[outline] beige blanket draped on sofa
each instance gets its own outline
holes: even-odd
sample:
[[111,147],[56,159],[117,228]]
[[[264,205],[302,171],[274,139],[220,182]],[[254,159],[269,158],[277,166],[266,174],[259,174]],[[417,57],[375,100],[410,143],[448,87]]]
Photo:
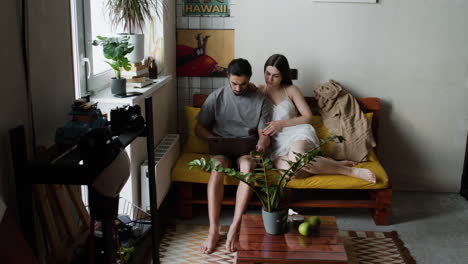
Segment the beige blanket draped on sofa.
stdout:
[[318,102],[319,110],[325,125],[331,134],[343,136],[346,140],[342,143],[334,144],[333,158],[339,160],[350,160],[358,162],[365,161],[368,154],[371,148],[375,147],[376,144],[372,134],[371,126],[367,121],[364,114],[361,110],[358,102],[350,93],[343,89],[339,83],[331,79],[330,81],[323,84],[315,90],[316,96]]

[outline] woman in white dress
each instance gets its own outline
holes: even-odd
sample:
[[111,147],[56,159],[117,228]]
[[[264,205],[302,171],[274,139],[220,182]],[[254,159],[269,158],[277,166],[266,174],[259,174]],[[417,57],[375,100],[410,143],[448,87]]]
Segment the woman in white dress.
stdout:
[[[263,131],[264,134],[272,137],[273,141],[273,146],[272,158],[277,169],[287,169],[289,166],[286,160],[295,161],[295,157],[294,152],[299,153],[304,153],[309,149],[318,145],[319,143],[315,130],[311,125],[312,115],[311,111],[304,97],[298,87],[292,84],[290,72],[289,64],[285,56],[278,54],[273,54],[266,62],[264,68],[265,85],[258,88],[271,100],[273,107],[273,111],[272,120]],[[375,183],[376,179],[374,173],[367,169],[359,168],[353,168],[355,162],[345,160],[339,161],[324,157],[316,157],[316,159],[306,166],[293,177],[302,178],[317,174],[340,174],[354,177]]]

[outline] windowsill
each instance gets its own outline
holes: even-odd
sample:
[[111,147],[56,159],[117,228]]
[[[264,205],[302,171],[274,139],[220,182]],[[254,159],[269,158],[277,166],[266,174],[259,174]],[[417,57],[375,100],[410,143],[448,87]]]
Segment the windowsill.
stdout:
[[124,105],[128,104],[132,105],[150,96],[155,92],[166,84],[172,79],[172,75],[168,75],[166,76],[162,76],[156,79],[157,82],[142,88],[131,88],[127,86],[127,92],[138,92],[142,93],[142,95],[123,98],[119,98],[112,95],[110,87],[102,90],[97,93],[89,98],[93,101],[100,103],[105,103],[120,104]]

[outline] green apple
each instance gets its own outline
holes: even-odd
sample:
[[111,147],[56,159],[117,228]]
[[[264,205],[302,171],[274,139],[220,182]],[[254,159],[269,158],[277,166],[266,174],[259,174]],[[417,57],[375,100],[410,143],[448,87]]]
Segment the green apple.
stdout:
[[314,228],[314,230],[319,228],[321,222],[320,218],[319,218],[316,216],[310,216],[307,220],[307,224],[308,222],[313,230]]
[[304,222],[300,224],[298,228],[299,233],[304,236],[308,236],[311,232],[312,231],[310,223],[306,222]]

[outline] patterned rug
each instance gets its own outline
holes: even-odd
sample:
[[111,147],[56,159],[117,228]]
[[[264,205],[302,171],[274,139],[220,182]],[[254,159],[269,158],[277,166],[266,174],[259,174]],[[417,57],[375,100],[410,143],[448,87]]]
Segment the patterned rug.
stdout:
[[[164,235],[160,247],[160,262],[164,264],[192,264],[199,263],[234,264],[235,254],[225,250],[224,246],[226,238],[227,226],[221,227],[221,238],[217,245],[216,251],[209,255],[201,254],[199,250],[201,242],[206,239],[208,231],[208,226],[194,225],[179,225],[175,226],[169,226]],[[402,263],[413,264],[415,262],[410,253],[398,236],[397,232],[347,231],[340,231],[340,234],[344,240],[344,242],[349,259],[349,263],[357,264],[360,263]]]

